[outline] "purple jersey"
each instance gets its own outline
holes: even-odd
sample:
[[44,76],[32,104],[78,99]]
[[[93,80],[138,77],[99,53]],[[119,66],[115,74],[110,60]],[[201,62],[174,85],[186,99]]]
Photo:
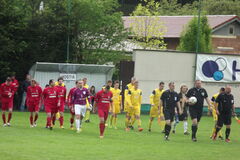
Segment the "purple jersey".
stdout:
[[90,95],[88,89],[84,88],[77,88],[74,92],[72,98],[72,104],[86,105],[86,101],[88,98],[88,102],[90,102]]

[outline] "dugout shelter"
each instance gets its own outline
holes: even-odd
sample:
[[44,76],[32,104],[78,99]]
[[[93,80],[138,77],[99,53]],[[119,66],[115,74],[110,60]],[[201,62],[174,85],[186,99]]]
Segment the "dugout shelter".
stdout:
[[112,77],[114,70],[115,65],[103,65],[87,64],[83,64],[61,63],[55,63],[41,62],[37,62],[30,68],[29,73],[40,85],[40,86],[44,88],[47,83],[48,85],[48,83],[50,79],[54,79],[56,82],[59,77],[63,77],[65,85],[68,91],[73,87],[75,86],[75,81],[82,78],[86,77],[88,79],[87,82],[90,88],[92,85],[96,87],[96,91],[99,91],[102,87],[102,86],[106,84],[107,81],[112,79]]

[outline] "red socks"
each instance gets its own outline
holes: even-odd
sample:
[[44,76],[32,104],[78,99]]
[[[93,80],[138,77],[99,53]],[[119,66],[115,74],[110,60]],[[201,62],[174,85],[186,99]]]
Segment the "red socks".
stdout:
[[6,118],[5,114],[2,114],[2,119],[4,124],[6,124]]
[[100,136],[103,136],[105,128],[105,124],[104,123],[100,123],[99,125],[100,131]]
[[63,126],[63,122],[64,120],[63,116],[60,116],[59,120],[60,122],[60,126]]
[[30,116],[30,124],[33,125],[33,116]]
[[46,126],[49,127],[51,126],[51,117],[47,117],[47,122]]
[[38,118],[38,114],[35,114],[34,122],[35,124]]
[[12,113],[8,113],[8,121],[7,122],[9,123],[12,117]]

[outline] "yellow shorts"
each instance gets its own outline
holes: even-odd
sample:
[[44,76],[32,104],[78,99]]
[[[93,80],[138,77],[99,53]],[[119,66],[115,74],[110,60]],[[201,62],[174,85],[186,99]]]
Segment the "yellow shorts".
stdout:
[[121,111],[120,104],[118,103],[113,103],[112,113],[117,114],[121,112],[120,109]]
[[125,101],[124,103],[124,112],[126,112],[127,114],[129,106],[128,105]]
[[154,117],[154,118],[159,116],[158,106],[152,106],[150,110],[150,117]]
[[216,121],[218,120],[218,116],[215,109],[213,109],[212,112],[213,120]]
[[128,112],[130,116],[135,116],[133,115],[138,116],[140,116],[140,106],[139,105],[137,106],[129,107],[128,110]]

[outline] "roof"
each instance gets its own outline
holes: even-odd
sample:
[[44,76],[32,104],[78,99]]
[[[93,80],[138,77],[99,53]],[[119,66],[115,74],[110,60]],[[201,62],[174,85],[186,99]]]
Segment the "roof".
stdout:
[[114,65],[104,65],[86,64],[82,64],[64,63],[58,63],[40,62],[36,62],[36,64],[35,64],[31,67],[30,71],[39,71],[52,72],[69,73],[74,73],[78,72],[85,73],[107,73],[112,70],[114,69]]
[[[151,16],[150,18],[154,18],[158,19],[159,24],[163,24],[166,28],[166,33],[165,31],[164,37],[169,38],[180,37],[181,33],[182,32],[184,28],[188,23],[194,16]],[[209,24],[213,30],[215,30],[220,27],[231,21],[235,20],[235,19],[239,21],[240,19],[238,16],[234,15],[207,15],[207,16],[209,23]],[[136,18],[148,18],[150,17],[148,16],[124,16],[123,18],[122,16],[124,23],[124,27],[126,28],[130,28],[131,26],[131,25]]]

